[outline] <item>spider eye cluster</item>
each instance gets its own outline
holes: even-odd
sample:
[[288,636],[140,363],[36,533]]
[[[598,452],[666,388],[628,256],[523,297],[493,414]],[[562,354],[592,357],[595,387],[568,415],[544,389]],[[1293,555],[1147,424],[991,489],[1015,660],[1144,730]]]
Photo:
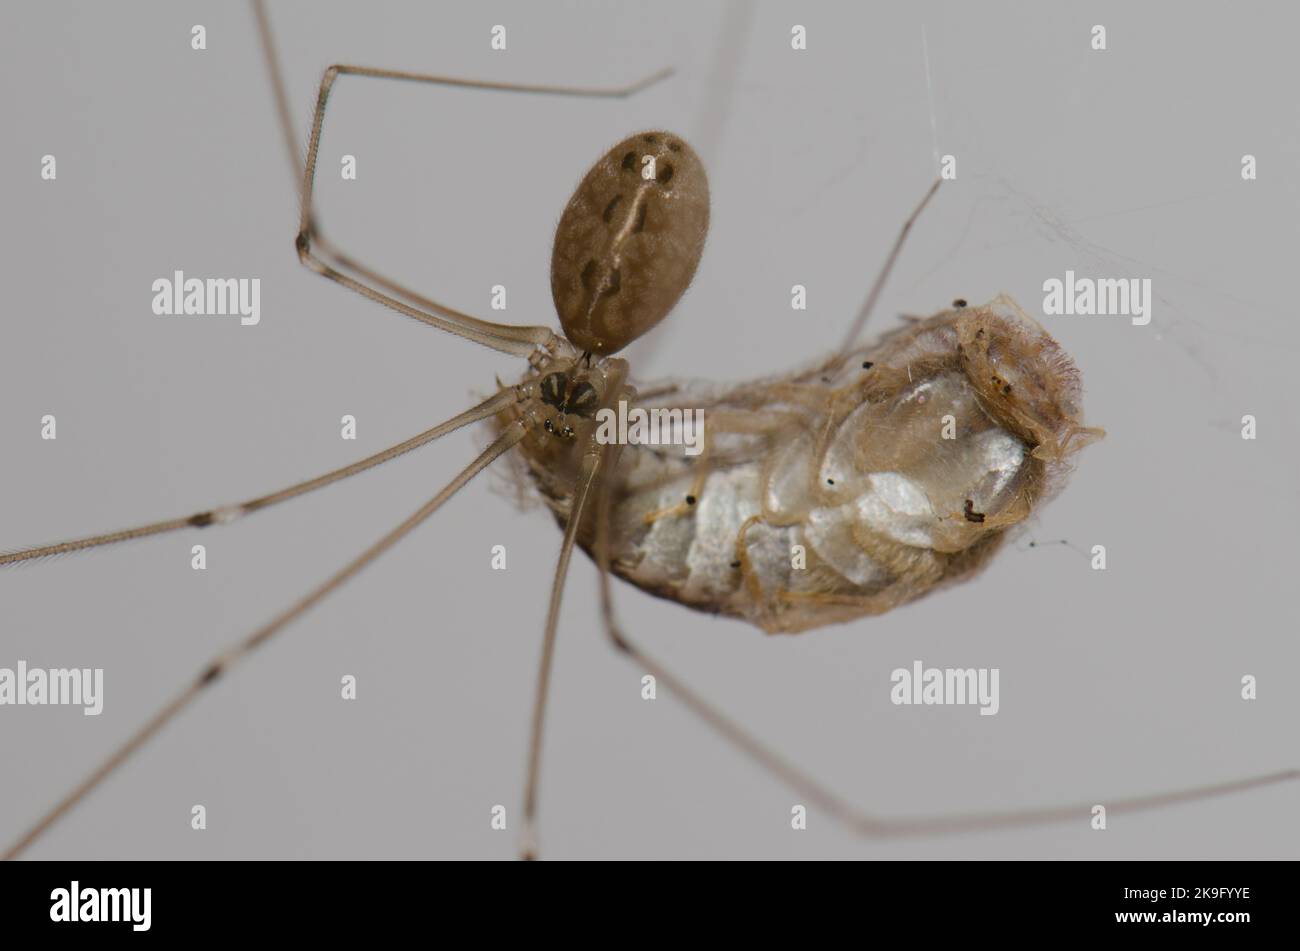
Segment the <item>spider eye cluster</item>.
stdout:
[[574,427],[567,422],[567,417],[574,416],[584,419],[593,419],[601,403],[600,391],[589,379],[577,379],[570,373],[556,371],[544,376],[538,387],[538,397],[542,403],[555,410],[555,418],[547,417],[542,424],[545,432],[572,439],[575,435]]

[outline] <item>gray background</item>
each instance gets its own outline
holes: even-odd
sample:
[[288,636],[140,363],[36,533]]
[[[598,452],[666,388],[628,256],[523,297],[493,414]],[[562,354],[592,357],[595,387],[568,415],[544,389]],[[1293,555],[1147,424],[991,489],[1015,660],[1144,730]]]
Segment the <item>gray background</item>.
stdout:
[[[322,151],[321,215],[343,247],[453,304],[488,316],[489,287],[506,284],[511,322],[554,322],[546,272],[553,228],[575,182],[610,143],[638,128],[671,127],[697,145],[712,176],[713,228],[696,283],[670,320],[631,353],[638,375],[739,379],[784,371],[837,343],[895,234],[934,172],[920,26],[927,24],[939,150],[958,155],[958,173],[917,227],[873,324],[1007,291],[1037,314],[1043,280],[1065,272],[1155,280],[1155,321],[1048,320],[1085,375],[1087,417],[1110,432],[1024,537],[1108,546],[1106,573],[1067,547],[1004,552],[980,579],[875,619],[783,639],[618,587],[629,629],[707,695],[837,790],[887,816],[1091,801],[1296,766],[1295,476],[1297,125],[1294,11],[1271,5],[1197,11],[1190,5],[573,4],[516,4],[274,4],[272,14],[301,135],[323,67],[339,61],[512,81],[615,85],[675,63],[677,78],[625,104],[543,100],[344,79],[337,89]],[[297,208],[250,13],[243,4],[8,4],[0,40],[0,258],[6,299],[0,337],[0,545],[10,549],[246,499],[373,452],[454,413],[522,365],[389,313],[300,268],[292,248]],[[212,690],[31,852],[32,857],[511,857],[515,851],[528,715],[558,531],[541,511],[519,512],[498,474],[475,482],[431,523]],[[485,440],[464,432],[388,467],[225,528],[176,535],[0,572],[0,665],[104,666],[107,707],[97,719],[70,708],[0,708],[0,839],[8,843],[218,651],[287,604],[432,495]],[[639,670],[607,648],[596,617],[594,568],[577,560],[565,601],[543,783],[543,847],[549,857],[1298,857],[1297,785],[1111,821],[883,844],[858,840],[814,811],[805,834],[788,828],[794,794],[716,738],[666,693],[643,703]],[[178,267],[191,276],[261,277],[262,324],[152,316],[150,283]],[[889,672],[912,663],[1001,668],[1002,712],[891,706]],[[358,155],[359,181],[337,180],[342,153]],[[488,829],[494,803],[508,806],[512,832]],[[791,284],[809,286],[809,311],[789,311]],[[1243,673],[1260,677],[1259,701],[1237,698]],[[1089,51],[1091,24],[1108,26],[1110,50]],[[338,699],[343,673],[360,678],[357,702]],[[42,154],[58,156],[58,182],[38,179]],[[1240,181],[1244,152],[1259,156],[1259,181]],[[58,441],[38,439],[42,414],[58,415]],[[208,545],[208,571],[190,570],[190,545]],[[488,50],[494,23],[508,26],[508,52]],[[356,444],[338,438],[343,413],[360,420]],[[809,50],[788,49],[794,22],[808,26]],[[1243,413],[1259,417],[1258,441],[1238,438]],[[191,24],[208,27],[208,51],[190,51]],[[489,570],[492,545],[508,546],[508,571]],[[188,827],[194,802],[208,806],[208,831]]]

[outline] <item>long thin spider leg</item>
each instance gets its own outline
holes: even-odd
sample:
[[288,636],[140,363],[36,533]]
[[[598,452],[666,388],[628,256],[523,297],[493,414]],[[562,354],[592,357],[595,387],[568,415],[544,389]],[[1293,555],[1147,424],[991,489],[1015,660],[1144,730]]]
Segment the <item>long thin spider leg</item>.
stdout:
[[[613,644],[681,698],[685,705],[718,733],[813,804],[860,835],[872,838],[885,838],[949,834],[1070,821],[1086,822],[1097,800],[1042,808],[895,819],[879,817],[865,812],[832,792],[705,700],[699,694],[627,638],[619,624],[614,607],[609,568],[609,532],[610,504],[607,480],[597,499],[595,535],[596,562],[600,571],[600,596],[605,629]],[[1300,769],[1288,769],[1236,780],[1138,796],[1104,801],[1108,814],[1130,813],[1241,792],[1272,784],[1300,779]]]
[[604,98],[624,98],[663,78],[670,71],[663,71],[636,84],[618,89],[586,89],[552,86],[530,86],[462,80],[408,72],[335,64],[326,69],[320,85],[308,147],[302,188],[300,228],[296,244],[300,258],[306,266],[364,296],[404,314],[497,350],[522,357],[538,346],[546,347],[553,343],[554,333],[547,327],[522,327],[488,322],[443,305],[429,307],[430,312],[421,311],[344,274],[312,253],[314,218],[312,207],[315,171],[326,106],[335,81],[340,75],[429,83],[475,89]]
[[[594,98],[626,98],[672,74],[668,68],[629,86],[614,88],[591,88],[514,84],[467,80],[411,72],[336,64],[329,67],[321,79],[302,176],[300,225],[296,243],[300,259],[308,268],[390,309],[488,347],[517,356],[526,356],[536,347],[550,348],[557,338],[547,327],[506,325],[483,320],[420,295],[358,263],[321,238],[313,210],[314,176],[326,106],[333,84],[340,75],[425,83],[471,89]],[[254,9],[276,95],[277,110],[295,172],[298,165],[282,76],[270,37],[269,20],[259,0],[255,0]],[[387,294],[339,270],[347,267],[391,292]],[[315,245],[332,263],[312,252]]]
[[355,462],[313,478],[241,503],[203,511],[187,516],[38,547],[0,554],[0,567],[39,558],[74,552],[189,528],[199,528],[228,523],[239,517],[324,487],[382,464],[433,441],[463,426],[490,416],[527,395],[531,383],[527,382],[507,388],[465,412],[402,442]]
[[537,859],[538,849],[537,836],[538,790],[544,725],[560,605],[580,520],[592,485],[600,468],[600,455],[590,454],[584,458],[556,567],[550,598],[545,628],[531,723],[527,776],[523,813],[524,827],[520,849],[522,859]]
[[[353,272],[363,282],[368,282],[413,306],[435,312],[454,313],[458,312],[388,277],[356,260],[340,249],[322,233],[317,222],[312,223],[312,248],[321,257],[327,259],[329,266],[339,273]],[[552,338],[548,336],[541,346],[549,347]]]
[[245,658],[281,630],[347,582],[425,521],[445,502],[494,460],[517,444],[527,432],[529,424],[522,419],[512,423],[474,460],[432,498],[396,527],[312,591],[241,641],[212,659],[189,685],[167,703],[84,780],[45,814],[0,857],[6,860],[16,858],[124,763],[141,747],[171,721],[201,693],[234,665]]
[[[274,43],[264,0],[251,0],[264,57],[270,77],[276,105],[277,123],[280,127],[295,188],[301,188],[304,172],[302,150],[294,131],[286,86],[277,50]],[[432,310],[448,310],[445,306],[385,276],[352,258],[327,239],[314,217],[310,225],[312,247],[336,269],[351,270],[362,278],[410,304]]]
[[[524,824],[521,846],[521,859],[537,859],[538,849],[537,834],[538,792],[544,724],[560,608],[566,579],[579,527],[593,486],[599,487],[602,462],[612,448],[596,444],[594,436],[582,461],[568,516],[554,576],[545,626],[531,726],[523,816]],[[627,375],[627,365],[621,361],[612,361],[613,365],[608,381],[607,397],[601,403],[608,407],[623,395],[622,385]]]
[[276,106],[277,120],[281,130],[291,170],[292,179],[296,187],[302,180],[303,170],[300,146],[294,131],[286,85],[277,51],[272,37],[271,28],[264,0],[251,0],[264,59],[270,76]]
[[829,361],[825,368],[830,369],[840,366],[852,350],[873,310],[900,253],[910,230],[940,186],[942,179],[936,179],[905,222],[882,268],[875,279],[859,311],[836,356]]

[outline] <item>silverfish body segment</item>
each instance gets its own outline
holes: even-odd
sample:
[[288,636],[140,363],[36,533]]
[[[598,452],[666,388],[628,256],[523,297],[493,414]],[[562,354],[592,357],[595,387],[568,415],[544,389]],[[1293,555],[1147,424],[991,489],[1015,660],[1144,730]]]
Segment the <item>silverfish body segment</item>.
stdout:
[[[899,329],[859,352],[831,373],[820,367],[787,379],[744,384],[717,393],[685,383],[654,405],[704,408],[706,440],[703,454],[687,458],[678,446],[627,446],[620,457],[612,512],[611,561],[615,573],[647,591],[694,608],[744,618],[768,632],[796,632],[884,611],[979,571],[1014,527],[1061,487],[1075,452],[1103,434],[1081,422],[1079,375],[1067,353],[1007,297],[984,306],[949,310]],[[561,521],[568,507],[545,449],[524,446],[531,474]],[[590,553],[595,530],[585,526],[580,540]]]

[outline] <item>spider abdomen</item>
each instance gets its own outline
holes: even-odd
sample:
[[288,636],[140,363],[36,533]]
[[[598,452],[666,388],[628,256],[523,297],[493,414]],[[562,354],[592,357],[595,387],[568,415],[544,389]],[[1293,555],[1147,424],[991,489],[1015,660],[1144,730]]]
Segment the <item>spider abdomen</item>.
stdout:
[[614,353],[658,324],[676,304],[692,280],[703,249],[709,221],[709,193],[706,173],[697,155],[680,137],[661,130],[632,135],[611,148],[588,172],[567,204],[556,231],[551,268],[552,295],[565,336],[580,350],[602,355]]

